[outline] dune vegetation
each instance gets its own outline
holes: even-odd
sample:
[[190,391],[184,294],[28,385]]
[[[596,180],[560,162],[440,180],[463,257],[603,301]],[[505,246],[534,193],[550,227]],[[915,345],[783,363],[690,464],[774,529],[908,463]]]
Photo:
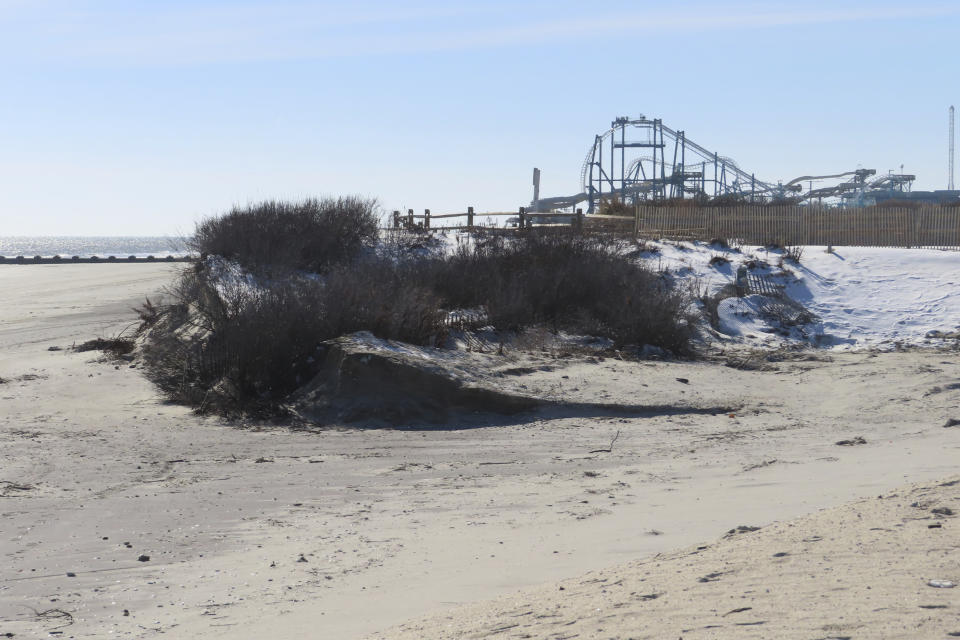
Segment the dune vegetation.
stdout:
[[170,299],[142,313],[142,352],[150,377],[173,399],[205,410],[256,411],[274,408],[314,374],[323,358],[324,342],[352,332],[367,331],[379,338],[441,348],[450,347],[450,332],[490,327],[504,339],[530,328],[606,338],[615,347],[652,345],[675,354],[689,354],[692,331],[688,295],[631,257],[631,243],[614,237],[566,228],[465,234],[453,245],[437,238],[403,232],[379,233],[376,202],[349,197],[295,202],[269,201],[234,210],[199,223],[191,244],[202,257],[169,288]]

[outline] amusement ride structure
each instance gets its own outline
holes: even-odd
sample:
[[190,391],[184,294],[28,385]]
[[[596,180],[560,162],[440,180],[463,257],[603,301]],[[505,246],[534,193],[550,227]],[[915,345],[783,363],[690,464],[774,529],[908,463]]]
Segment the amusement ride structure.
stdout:
[[[751,203],[795,203],[812,202],[842,206],[864,206],[887,200],[944,201],[960,198],[960,191],[910,192],[915,175],[891,172],[877,177],[874,169],[858,169],[833,174],[800,176],[785,183],[763,180],[743,169],[732,159],[711,151],[688,138],[684,131],[669,128],[659,119],[649,119],[642,115],[638,118],[617,117],[608,130],[596,136],[582,164],[580,176],[581,192],[571,196],[539,198],[539,169],[534,172],[535,196],[529,208],[533,211],[548,211],[573,207],[585,201],[588,213],[593,213],[613,203],[632,205],[638,202],[690,198],[703,201],[734,200]],[[824,181],[843,179],[830,185]]]

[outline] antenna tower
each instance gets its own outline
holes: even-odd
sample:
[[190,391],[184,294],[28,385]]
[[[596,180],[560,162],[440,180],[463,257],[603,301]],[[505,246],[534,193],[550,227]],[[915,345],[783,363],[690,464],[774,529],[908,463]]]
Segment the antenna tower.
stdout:
[[954,147],[954,106],[951,105],[949,109],[949,147],[948,170],[949,179],[948,180],[948,190],[954,190],[954,160],[955,156]]

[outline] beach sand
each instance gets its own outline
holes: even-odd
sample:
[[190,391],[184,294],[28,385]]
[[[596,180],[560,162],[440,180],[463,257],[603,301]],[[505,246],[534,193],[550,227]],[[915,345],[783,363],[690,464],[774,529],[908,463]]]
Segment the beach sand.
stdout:
[[512,638],[633,638],[638,639],[753,638],[943,638],[960,636],[960,610],[955,585],[960,584],[958,528],[955,513],[960,512],[960,475],[948,480],[911,486],[793,520],[777,523],[756,531],[732,530],[719,540],[601,570],[467,607],[377,634],[373,638],[409,639]]
[[[235,638],[482,637],[506,626],[492,637],[679,637],[750,637],[940,637],[957,630],[957,590],[926,587],[927,578],[959,580],[954,522],[929,510],[957,499],[956,487],[901,488],[907,483],[939,483],[957,474],[960,427],[944,428],[948,418],[960,419],[960,358],[956,352],[846,353],[823,359],[764,363],[767,370],[737,370],[715,362],[667,363],[538,358],[514,354],[518,372],[508,383],[532,394],[575,401],[658,404],[674,408],[657,415],[632,416],[553,407],[510,420],[466,416],[450,429],[299,429],[202,417],[163,401],[134,365],[67,348],[94,337],[114,335],[136,320],[130,308],[166,285],[176,265],[33,265],[0,267],[0,404],[0,451],[0,632],[22,637],[172,637]],[[741,525],[765,528],[718,542],[727,531]],[[914,635],[895,624],[920,625]]]

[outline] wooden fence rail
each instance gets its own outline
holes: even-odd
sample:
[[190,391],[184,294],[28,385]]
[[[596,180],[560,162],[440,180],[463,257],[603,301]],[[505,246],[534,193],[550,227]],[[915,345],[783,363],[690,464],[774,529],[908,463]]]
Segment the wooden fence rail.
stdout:
[[[477,219],[484,218],[509,217],[505,226],[523,229],[528,227],[544,225],[563,225],[578,226],[582,225],[585,218],[581,209],[577,209],[575,213],[551,213],[528,212],[523,206],[514,212],[489,212],[475,213],[474,207],[468,207],[467,211],[462,213],[432,214],[429,209],[424,210],[424,214],[416,214],[413,209],[408,209],[405,215],[399,211],[393,211],[392,220],[392,228],[414,230],[456,230],[471,229],[478,226]],[[440,219],[452,219],[454,218],[465,219],[466,224],[439,226],[434,225],[433,221]]]
[[960,249],[960,207],[925,206],[914,208],[897,208],[877,207],[844,209],[803,206],[744,206],[729,207],[669,207],[641,206],[637,207],[636,232],[640,236],[673,239],[708,240],[714,239],[735,240],[745,244],[816,245]]

